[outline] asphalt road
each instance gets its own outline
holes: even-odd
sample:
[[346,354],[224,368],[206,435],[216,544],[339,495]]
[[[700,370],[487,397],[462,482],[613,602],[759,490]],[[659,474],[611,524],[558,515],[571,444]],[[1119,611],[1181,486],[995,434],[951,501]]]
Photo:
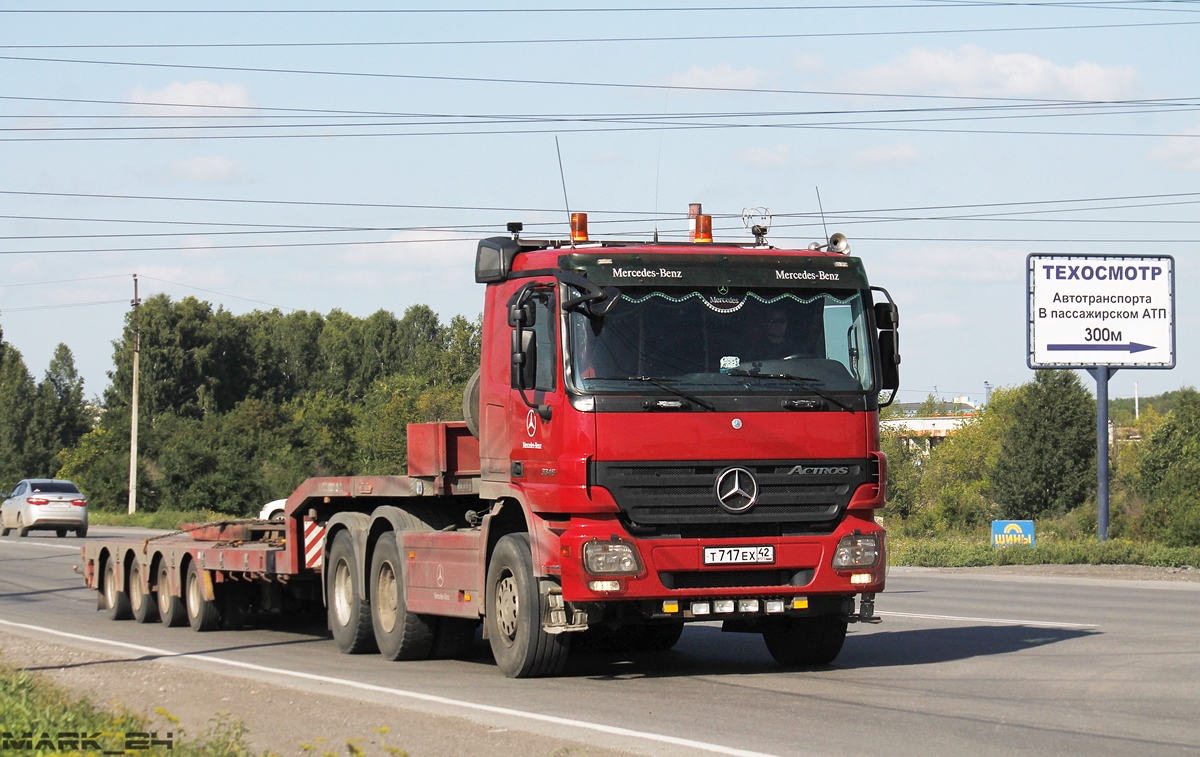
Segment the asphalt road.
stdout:
[[[259,679],[305,691],[323,691],[402,708],[453,716],[646,754],[696,754],[702,746],[721,754],[1056,755],[1200,754],[1200,583],[962,575],[933,571],[893,570],[876,607],[886,622],[876,626],[854,627],[836,664],[817,671],[784,672],[775,666],[759,636],[723,633],[714,625],[690,625],[675,650],[660,656],[577,655],[561,679],[505,680],[482,647],[474,660],[386,663],[377,656],[342,656],[321,627],[261,629],[197,634],[188,630],[108,621],[71,567],[79,562],[76,538],[0,538],[0,630],[95,651],[133,650],[177,664]],[[97,527],[90,538],[134,530]]]

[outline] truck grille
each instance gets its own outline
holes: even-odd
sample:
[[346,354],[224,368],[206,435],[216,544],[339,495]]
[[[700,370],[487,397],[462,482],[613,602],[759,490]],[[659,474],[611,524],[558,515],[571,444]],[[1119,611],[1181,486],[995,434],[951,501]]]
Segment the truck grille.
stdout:
[[[838,519],[859,485],[878,479],[878,471],[871,460],[854,460],[731,461],[713,462],[593,462],[589,470],[591,483],[605,487],[611,492],[632,532],[648,529],[657,533],[696,533],[696,526],[714,526],[699,529],[719,534],[728,526],[743,533],[762,530],[764,534],[796,530],[787,526],[793,523],[799,530]],[[732,466],[750,471],[759,486],[756,504],[742,512],[732,513],[721,507],[716,495],[717,477]]]

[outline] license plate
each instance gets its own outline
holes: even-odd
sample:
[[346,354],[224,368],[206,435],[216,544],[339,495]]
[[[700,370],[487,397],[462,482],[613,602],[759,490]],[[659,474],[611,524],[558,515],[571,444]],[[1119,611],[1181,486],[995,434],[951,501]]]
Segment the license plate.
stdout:
[[774,546],[767,545],[765,546],[739,547],[705,547],[703,553],[703,561],[705,565],[752,564],[770,564],[775,562],[775,553]]

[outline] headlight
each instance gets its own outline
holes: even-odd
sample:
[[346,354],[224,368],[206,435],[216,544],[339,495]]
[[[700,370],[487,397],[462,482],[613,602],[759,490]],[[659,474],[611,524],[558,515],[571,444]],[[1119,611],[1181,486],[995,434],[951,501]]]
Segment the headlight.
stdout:
[[590,573],[596,575],[612,574],[623,575],[635,575],[641,572],[641,564],[636,551],[632,544],[621,541],[600,541],[596,540],[583,544],[583,560],[585,569]]
[[880,553],[878,536],[874,534],[866,535],[856,534],[843,537],[838,544],[832,563],[834,569],[868,568],[873,567],[878,563]]

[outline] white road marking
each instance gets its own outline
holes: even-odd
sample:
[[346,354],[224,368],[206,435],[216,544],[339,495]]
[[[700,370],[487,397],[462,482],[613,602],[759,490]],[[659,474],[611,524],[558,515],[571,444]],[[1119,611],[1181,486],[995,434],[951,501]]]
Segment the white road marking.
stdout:
[[0,541],[0,545],[23,546],[33,546],[72,550],[79,554],[81,546],[74,546],[34,541],[16,541],[4,539]]
[[43,627],[0,619],[0,625],[29,630],[41,633],[167,657],[189,658],[234,667],[319,682],[335,684],[362,690],[395,695],[416,700],[570,727],[684,747],[694,750],[738,757],[776,757],[770,754],[602,724],[489,705],[350,680],[259,665],[209,655],[173,651],[60,631]]
[[882,616],[966,622],[977,622],[1001,625],[1014,625],[1053,628],[1097,628],[1097,624],[1087,624],[993,618],[940,615],[882,611],[876,611],[877,615]]

